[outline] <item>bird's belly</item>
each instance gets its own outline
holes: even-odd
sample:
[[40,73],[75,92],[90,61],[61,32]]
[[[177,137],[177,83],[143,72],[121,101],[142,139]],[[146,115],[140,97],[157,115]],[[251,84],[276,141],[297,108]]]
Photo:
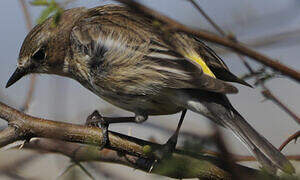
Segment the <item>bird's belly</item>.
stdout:
[[185,108],[179,106],[172,102],[172,99],[169,99],[167,96],[163,95],[156,96],[150,95],[132,95],[116,93],[114,92],[102,91],[102,89],[94,86],[84,81],[79,81],[82,85],[104,100],[120,108],[137,114],[140,113],[144,113],[148,115],[163,115],[174,114],[181,111],[185,109]]
[[114,105],[125,110],[132,111],[130,112],[138,113],[140,112],[145,113],[148,115],[163,115],[174,114],[183,110],[184,108],[178,106],[165,97],[153,97],[149,95],[133,96],[135,95],[120,95],[110,94],[102,95],[98,94],[101,98]]

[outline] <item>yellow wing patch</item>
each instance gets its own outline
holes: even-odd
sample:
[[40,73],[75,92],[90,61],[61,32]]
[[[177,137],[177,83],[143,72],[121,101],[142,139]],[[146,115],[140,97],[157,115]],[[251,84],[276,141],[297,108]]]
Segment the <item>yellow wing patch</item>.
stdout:
[[198,64],[202,69],[204,73],[214,78],[216,78],[212,71],[209,68],[202,58],[197,55],[186,55],[186,57]]

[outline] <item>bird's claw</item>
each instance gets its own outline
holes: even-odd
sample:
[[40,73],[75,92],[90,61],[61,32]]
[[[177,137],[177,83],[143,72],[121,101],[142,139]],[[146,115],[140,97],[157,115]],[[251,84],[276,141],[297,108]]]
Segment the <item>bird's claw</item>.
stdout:
[[108,131],[109,124],[105,119],[105,118],[101,116],[97,110],[95,110],[92,114],[87,117],[86,124],[88,126],[92,126],[96,127],[101,128],[103,136],[102,138],[102,142],[99,148],[101,150],[106,146],[109,144]]
[[99,127],[100,129],[99,123],[101,118],[103,118],[96,109],[94,112],[87,117],[85,125],[90,126]]
[[172,155],[172,154],[175,150],[177,142],[177,138],[178,138],[177,134],[174,134],[174,135],[170,137],[166,143],[162,145],[162,148],[157,149],[154,153],[156,158],[157,158],[158,161],[162,161],[161,160],[170,158]]

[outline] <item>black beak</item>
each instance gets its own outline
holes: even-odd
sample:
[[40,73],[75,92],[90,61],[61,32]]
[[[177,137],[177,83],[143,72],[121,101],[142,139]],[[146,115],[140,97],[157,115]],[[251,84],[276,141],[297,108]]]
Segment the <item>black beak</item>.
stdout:
[[25,69],[17,68],[13,74],[8,81],[6,85],[6,88],[10,87],[12,85],[24,76],[26,75],[26,71]]

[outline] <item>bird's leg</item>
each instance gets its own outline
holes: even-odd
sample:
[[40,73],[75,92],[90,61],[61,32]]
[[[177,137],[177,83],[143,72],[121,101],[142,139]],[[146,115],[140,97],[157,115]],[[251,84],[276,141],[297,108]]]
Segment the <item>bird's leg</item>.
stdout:
[[93,126],[101,128],[103,133],[103,142],[99,149],[101,149],[108,145],[109,145],[108,130],[109,124],[116,123],[130,123],[128,122],[139,123],[143,122],[148,119],[146,115],[135,115],[135,117],[105,117],[101,116],[97,110],[90,115],[88,117],[86,121],[86,125],[91,126]]
[[187,111],[186,109],[182,111],[180,119],[175,132],[168,140],[163,146],[164,147],[157,152],[156,151],[156,156],[160,159],[162,159],[170,156],[174,150],[175,150],[178,138],[179,132],[185,116]]

